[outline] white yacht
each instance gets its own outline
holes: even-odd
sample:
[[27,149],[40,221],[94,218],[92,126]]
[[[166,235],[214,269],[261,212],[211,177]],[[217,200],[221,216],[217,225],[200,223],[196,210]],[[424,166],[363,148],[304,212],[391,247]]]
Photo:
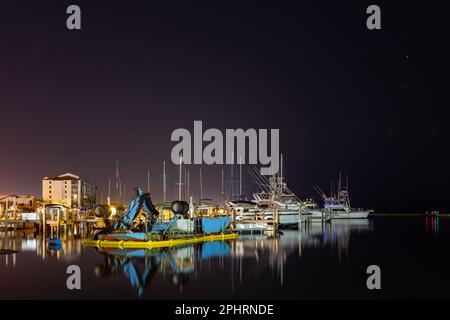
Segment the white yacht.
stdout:
[[337,197],[324,197],[324,209],[329,211],[332,219],[367,219],[372,210],[355,209],[350,206],[350,202],[348,192],[347,190],[339,190]]
[[302,218],[308,219],[311,221],[322,221],[326,215],[324,210],[320,208],[318,204],[312,199],[307,199],[302,202],[301,212]]
[[259,174],[257,170],[249,171],[252,177],[259,187],[260,191],[253,194],[254,199],[257,204],[264,209],[264,217],[268,220],[276,218],[274,214],[276,208],[278,210],[279,226],[282,228],[297,227],[300,221],[301,210],[303,203],[287,186],[288,185],[284,182],[283,171],[283,161],[281,156],[281,168],[279,173],[268,178]]

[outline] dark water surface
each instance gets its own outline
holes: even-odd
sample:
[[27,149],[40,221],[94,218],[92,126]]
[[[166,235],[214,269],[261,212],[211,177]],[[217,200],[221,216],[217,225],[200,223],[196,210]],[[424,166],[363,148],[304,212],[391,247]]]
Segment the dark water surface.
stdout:
[[[396,217],[375,217],[368,220],[333,221],[331,225],[313,224],[301,231],[295,230],[284,231],[278,238],[263,236],[242,236],[233,241],[208,243],[156,250],[112,250],[103,253],[94,248],[83,246],[81,240],[69,235],[64,238],[61,251],[49,250],[47,243],[32,232],[10,233],[7,238],[3,232],[0,239],[1,249],[14,250],[18,253],[0,252],[0,299],[221,299],[259,298],[263,299],[392,298],[450,298],[450,218]],[[371,291],[366,288],[366,268],[373,263],[381,268],[381,290]],[[66,270],[69,265],[78,265],[81,269],[81,290],[68,290],[66,286],[67,275]]]

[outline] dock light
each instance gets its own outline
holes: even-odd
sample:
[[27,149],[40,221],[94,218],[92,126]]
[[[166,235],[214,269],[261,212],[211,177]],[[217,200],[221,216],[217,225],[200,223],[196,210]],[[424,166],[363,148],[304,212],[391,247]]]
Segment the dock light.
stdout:
[[114,207],[111,207],[111,216],[112,216],[116,215],[117,211],[118,210]]

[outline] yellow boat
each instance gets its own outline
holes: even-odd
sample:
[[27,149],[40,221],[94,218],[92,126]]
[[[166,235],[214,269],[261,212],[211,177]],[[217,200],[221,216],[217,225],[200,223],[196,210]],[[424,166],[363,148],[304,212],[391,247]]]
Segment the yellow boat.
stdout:
[[119,241],[101,240],[96,240],[86,239],[83,241],[84,245],[89,246],[105,248],[118,248],[122,249],[127,248],[152,248],[171,247],[184,244],[190,243],[205,242],[226,240],[235,239],[238,237],[238,233],[222,233],[220,234],[214,234],[197,236],[185,238],[154,241],[156,240],[142,241],[127,241],[123,240]]

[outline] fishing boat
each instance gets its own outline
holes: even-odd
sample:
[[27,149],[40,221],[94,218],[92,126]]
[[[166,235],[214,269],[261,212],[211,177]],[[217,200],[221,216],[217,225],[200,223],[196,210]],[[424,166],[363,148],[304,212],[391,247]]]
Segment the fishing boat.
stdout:
[[356,209],[351,207],[350,202],[350,198],[348,188],[348,178],[344,189],[342,186],[341,181],[341,173],[339,173],[339,179],[337,183],[337,188],[335,189],[333,183],[331,186],[330,196],[327,196],[318,186],[314,186],[316,190],[321,196],[324,202],[324,210],[329,213],[332,219],[367,219],[369,215],[373,210]]
[[319,207],[319,205],[312,199],[307,199],[302,202],[301,210],[301,214],[302,218],[309,219],[309,221],[323,221],[323,219],[327,216],[325,211]]
[[324,200],[324,206],[325,210],[329,210],[331,215],[331,219],[367,219],[372,210],[355,209],[351,207],[347,190],[341,190],[336,197],[329,197]]
[[265,213],[265,219],[274,219],[274,212],[278,209],[279,225],[282,228],[297,227],[300,220],[301,211],[303,203],[288,187],[284,180],[283,171],[283,160],[281,156],[281,167],[279,173],[268,178],[262,175],[254,168],[249,171],[250,175],[258,186],[260,190],[252,195],[257,205],[263,208]]
[[235,218],[238,221],[249,219],[256,219],[261,215],[265,218],[267,217],[262,206],[258,205],[256,201],[239,200],[237,201],[228,201],[226,204],[228,208],[234,212]]

